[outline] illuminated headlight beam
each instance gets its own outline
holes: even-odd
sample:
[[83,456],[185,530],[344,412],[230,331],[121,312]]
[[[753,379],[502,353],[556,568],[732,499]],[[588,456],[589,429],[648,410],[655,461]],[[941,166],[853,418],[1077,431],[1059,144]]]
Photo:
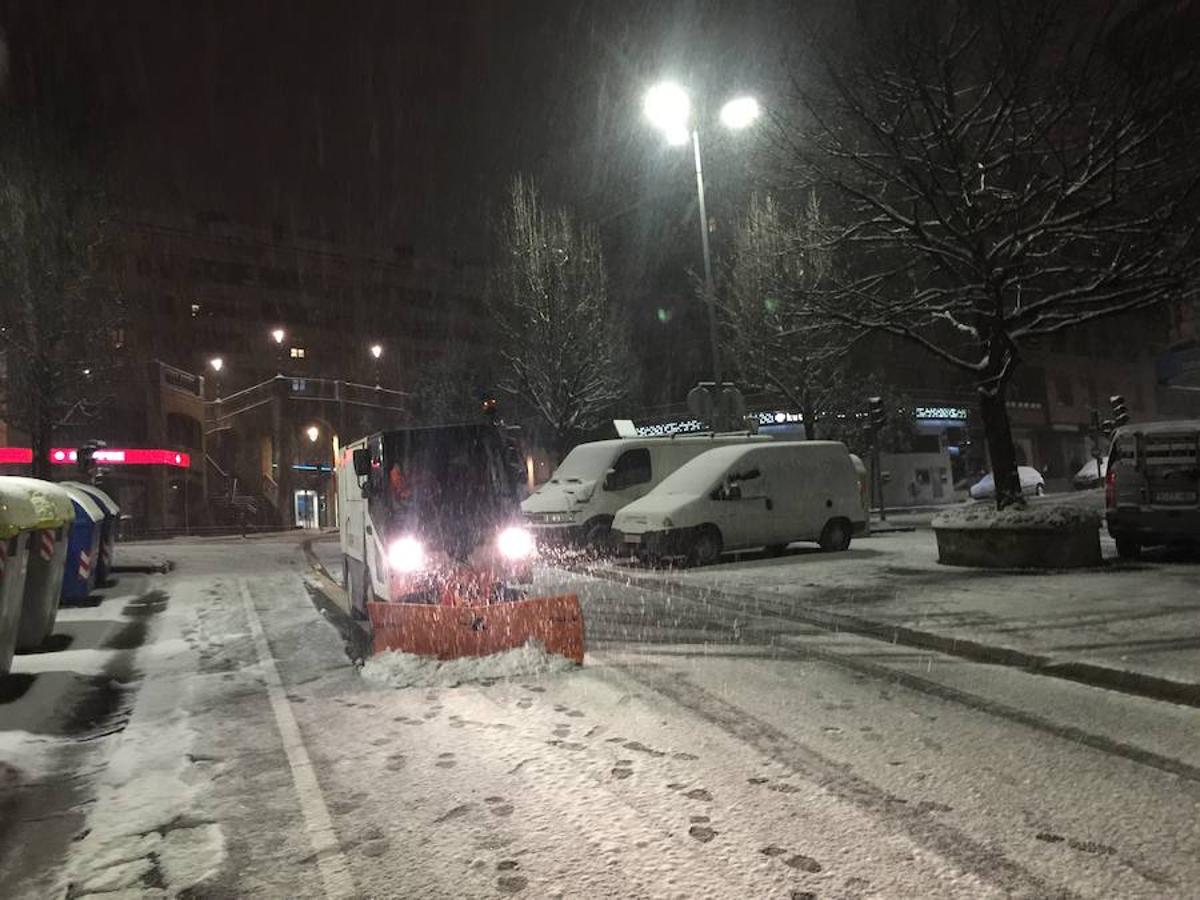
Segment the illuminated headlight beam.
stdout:
[[392,571],[403,573],[414,573],[423,570],[426,564],[425,549],[421,542],[411,537],[401,537],[389,544],[387,557],[389,566]]
[[531,558],[536,552],[536,543],[531,532],[524,528],[513,526],[503,530],[498,537],[497,546],[502,556],[506,559],[515,561]]

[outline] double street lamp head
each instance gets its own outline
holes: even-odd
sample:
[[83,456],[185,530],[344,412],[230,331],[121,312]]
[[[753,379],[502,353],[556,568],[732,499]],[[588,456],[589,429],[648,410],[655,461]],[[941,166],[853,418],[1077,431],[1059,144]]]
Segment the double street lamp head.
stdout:
[[[691,111],[690,99],[686,91],[675,82],[662,82],[650,88],[645,95],[643,108],[646,119],[666,136],[668,143],[675,145],[686,144],[689,138]],[[722,124],[731,130],[739,130],[754,124],[760,113],[759,103],[752,97],[742,96],[729,101],[721,108],[719,117]]]

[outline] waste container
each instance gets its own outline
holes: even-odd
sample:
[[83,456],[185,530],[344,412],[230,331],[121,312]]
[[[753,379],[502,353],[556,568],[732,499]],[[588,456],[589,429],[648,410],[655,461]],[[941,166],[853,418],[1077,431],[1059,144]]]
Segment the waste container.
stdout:
[[23,605],[18,632],[17,649],[34,649],[41,646],[52,632],[59,605],[68,546],[68,531],[75,518],[74,508],[68,492],[59,485],[39,479],[20,477],[10,477],[5,480],[28,491],[38,520],[37,529],[30,538]]
[[96,486],[80,482],[63,482],[62,485],[79,488],[88,494],[102,510],[104,517],[99,550],[99,556],[96,565],[96,584],[103,586],[109,581],[114,558],[114,547],[119,527],[120,509],[110,495]]
[[0,477],[0,676],[9,672],[16,646],[20,619],[23,607],[25,582],[28,563],[29,535],[37,529],[38,517],[27,489],[8,478]]
[[90,594],[96,582],[96,566],[104,516],[100,508],[88,493],[80,488],[64,484],[63,488],[67,491],[73,504],[75,513],[74,520],[69,532],[69,539],[62,590],[62,599],[84,599]]

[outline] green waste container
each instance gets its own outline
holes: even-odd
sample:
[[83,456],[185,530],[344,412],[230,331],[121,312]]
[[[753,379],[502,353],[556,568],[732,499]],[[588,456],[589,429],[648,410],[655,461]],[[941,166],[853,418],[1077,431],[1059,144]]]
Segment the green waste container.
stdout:
[[23,607],[30,535],[37,530],[40,520],[28,489],[11,478],[0,477],[0,675],[8,674],[17,643],[19,625]]
[[59,606],[68,546],[69,531],[76,515],[68,491],[58,484],[34,478],[12,477],[5,479],[27,489],[39,519],[38,529],[30,539],[23,605],[18,632],[17,650],[35,649],[43,645],[52,632]]

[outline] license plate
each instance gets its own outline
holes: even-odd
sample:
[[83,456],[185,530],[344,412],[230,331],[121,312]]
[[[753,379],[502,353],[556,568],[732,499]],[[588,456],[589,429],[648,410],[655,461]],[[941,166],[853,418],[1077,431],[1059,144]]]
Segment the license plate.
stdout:
[[641,543],[641,534],[629,534],[627,533],[623,535],[624,543],[630,543],[637,544]]
[[1197,492],[1178,491],[1169,491],[1167,492],[1155,492],[1152,496],[1152,502],[1159,503],[1179,504],[1184,503],[1195,503],[1197,499]]

